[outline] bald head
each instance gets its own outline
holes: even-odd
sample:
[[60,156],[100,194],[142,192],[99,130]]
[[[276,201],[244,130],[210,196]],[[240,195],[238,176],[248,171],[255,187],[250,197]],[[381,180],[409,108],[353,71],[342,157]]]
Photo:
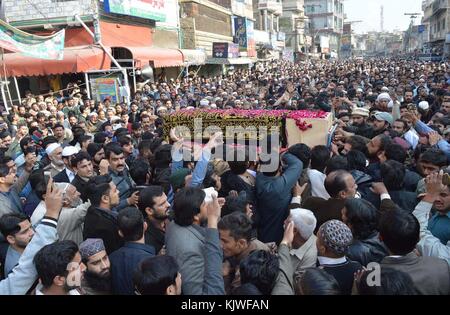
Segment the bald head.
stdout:
[[332,198],[340,199],[344,199],[353,198],[356,193],[357,186],[353,177],[349,172],[343,170],[339,170],[329,174],[326,178],[324,184],[327,191]]

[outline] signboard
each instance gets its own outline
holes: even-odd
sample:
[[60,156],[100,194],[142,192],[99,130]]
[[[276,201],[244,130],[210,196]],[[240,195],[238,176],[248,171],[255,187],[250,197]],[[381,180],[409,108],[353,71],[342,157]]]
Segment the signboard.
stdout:
[[91,85],[94,97],[97,101],[102,102],[108,98],[111,100],[111,103],[117,103],[119,99],[118,84],[118,78],[114,77],[101,77],[95,78],[90,80]]
[[348,51],[346,50],[351,50],[351,35],[342,35],[341,40],[341,50]]
[[256,56],[256,44],[254,32],[254,22],[244,17],[234,17],[233,22],[234,20],[234,43],[238,44],[240,52],[247,52],[247,56],[252,57]]
[[164,22],[156,22],[156,26],[167,26],[171,27],[176,28],[178,27],[179,17],[178,19],[179,13],[179,7],[177,1],[179,0],[164,0],[164,11],[166,15],[166,18]]
[[213,45],[213,53],[212,57],[215,58],[239,58],[239,46],[238,44],[223,42],[214,42]]
[[239,45],[239,49],[242,51],[247,51],[247,19],[244,17],[234,17],[234,23],[235,39],[235,43]]
[[281,32],[278,32],[277,36],[277,40],[279,41],[283,41],[284,43],[286,36],[285,37],[285,33]]
[[320,36],[320,45],[322,49],[327,48],[329,49],[330,45],[330,41],[329,37],[324,36]]
[[247,20],[247,56],[250,57],[255,57],[257,56],[256,49],[256,43],[254,31],[254,22],[248,19]]
[[239,58],[239,45],[234,43],[227,43],[228,47],[228,57],[231,58]]
[[293,49],[286,48],[283,50],[283,54],[282,59],[287,61],[294,62],[294,53]]
[[422,33],[425,32],[426,26],[424,25],[419,25],[418,28],[418,33]]
[[161,22],[165,22],[167,18],[165,4],[165,0],[104,0],[104,6],[105,12],[109,13],[113,13],[132,16],[153,20]]
[[18,29],[13,27],[1,20],[0,21],[0,47],[1,47],[10,51],[22,53],[28,56],[41,59],[56,60],[62,60],[64,53],[65,30],[62,30],[51,36],[44,37],[42,36],[38,36],[26,33]]

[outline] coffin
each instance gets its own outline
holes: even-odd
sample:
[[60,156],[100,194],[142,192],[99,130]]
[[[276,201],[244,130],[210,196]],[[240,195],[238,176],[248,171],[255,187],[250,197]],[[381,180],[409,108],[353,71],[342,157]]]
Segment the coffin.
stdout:
[[208,140],[211,134],[220,129],[223,133],[225,139],[244,140],[248,141],[253,140],[263,141],[270,134],[278,129],[280,140],[283,146],[288,147],[298,143],[304,143],[311,147],[328,144],[333,125],[333,119],[332,114],[320,111],[298,111],[276,110],[182,110],[164,117],[164,134],[167,141],[170,137],[170,130],[177,127],[177,134],[182,136],[187,140],[201,139]]

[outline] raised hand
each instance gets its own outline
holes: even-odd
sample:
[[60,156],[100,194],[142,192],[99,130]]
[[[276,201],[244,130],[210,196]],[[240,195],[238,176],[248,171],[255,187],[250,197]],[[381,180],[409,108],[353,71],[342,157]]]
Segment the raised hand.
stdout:
[[59,218],[59,215],[62,208],[63,199],[62,196],[62,191],[57,188],[56,187],[53,183],[53,179],[51,177],[48,182],[47,187],[45,198],[46,212],[45,216],[48,217],[52,218],[56,220]]
[[382,182],[372,183],[371,191],[378,195],[387,194],[388,192],[388,191],[384,183]]
[[285,229],[283,237],[281,244],[284,244],[288,246],[289,247],[291,247],[294,237],[294,225],[293,221],[289,221],[285,227]]

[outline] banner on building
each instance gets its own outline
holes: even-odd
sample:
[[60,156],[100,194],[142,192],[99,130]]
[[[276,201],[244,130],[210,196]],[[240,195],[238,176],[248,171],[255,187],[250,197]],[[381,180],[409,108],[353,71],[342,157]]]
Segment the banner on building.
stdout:
[[247,56],[250,57],[255,57],[257,56],[256,49],[256,43],[254,31],[254,22],[248,19],[247,20]]
[[169,26],[167,27],[177,28],[179,20],[178,15],[179,17],[179,11],[178,0],[164,0],[165,21],[157,21],[156,24],[157,28],[159,26],[164,27]]
[[118,77],[101,77],[99,78],[95,78],[90,80],[92,90],[94,97],[97,101],[102,102],[108,98],[113,103],[117,103],[119,99],[118,82]]
[[239,50],[242,52],[247,52],[247,57],[252,57],[256,56],[256,44],[254,32],[254,22],[244,17],[239,17],[237,16],[233,18],[234,24],[234,38],[235,38],[234,42],[239,45]]
[[165,4],[165,0],[104,0],[104,6],[105,12],[109,13],[113,13],[132,16],[148,19],[154,20],[160,22],[165,22],[167,17]]
[[0,47],[13,52],[18,52],[34,58],[53,60],[62,60],[64,55],[64,50],[65,30],[60,31],[51,36],[38,36],[27,33],[9,25],[0,19]]
[[213,53],[212,57],[215,58],[239,58],[239,46],[238,44],[223,42],[214,42],[213,45]]
[[351,35],[347,34],[343,34],[341,38],[341,50],[346,51],[351,50],[352,47],[351,42]]
[[330,38],[325,36],[321,36],[320,38],[320,42],[321,52],[324,53],[330,53]]
[[234,16],[234,24],[235,40],[234,42],[239,45],[239,49],[242,51],[246,51],[247,49],[247,19],[244,17],[240,17],[236,16],[235,18]]
[[294,57],[294,53],[293,49],[287,48],[286,47],[283,51],[282,59],[288,61],[293,62],[295,61]]

